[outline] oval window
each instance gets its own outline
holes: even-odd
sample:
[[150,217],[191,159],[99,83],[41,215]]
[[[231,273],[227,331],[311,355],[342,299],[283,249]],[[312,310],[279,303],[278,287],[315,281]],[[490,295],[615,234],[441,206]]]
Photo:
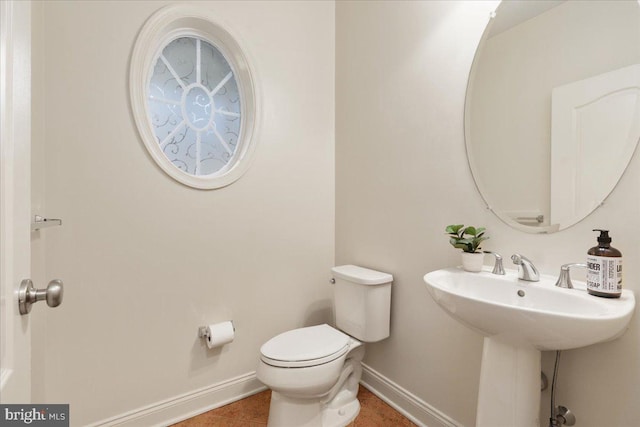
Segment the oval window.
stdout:
[[252,140],[256,118],[256,107],[254,83],[247,60],[234,38],[204,11],[189,6],[175,5],[162,9],[150,18],[141,31],[133,51],[130,81],[132,107],[139,132],[146,147],[157,164],[174,179],[192,187],[204,189],[218,188],[229,184],[239,178],[247,169],[255,144]]

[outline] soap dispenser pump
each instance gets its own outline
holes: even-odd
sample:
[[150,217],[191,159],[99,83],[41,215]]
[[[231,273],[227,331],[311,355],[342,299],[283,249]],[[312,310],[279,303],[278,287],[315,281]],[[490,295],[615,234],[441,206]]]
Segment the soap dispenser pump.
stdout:
[[588,268],[587,279],[587,292],[596,296],[611,298],[620,298],[622,291],[622,253],[618,250],[610,246],[611,238],[608,230],[594,229],[593,231],[601,232],[598,238],[598,245],[589,249],[587,255],[587,264]]

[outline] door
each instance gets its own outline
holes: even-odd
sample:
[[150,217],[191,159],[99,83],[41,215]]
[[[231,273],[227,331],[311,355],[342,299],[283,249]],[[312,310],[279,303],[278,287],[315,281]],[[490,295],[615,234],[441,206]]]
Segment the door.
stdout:
[[30,403],[31,398],[30,381],[30,333],[29,316],[21,316],[18,309],[18,289],[21,281],[30,277],[30,162],[31,58],[31,5],[29,1],[3,0],[0,4],[0,237],[0,403]]
[[560,224],[560,228],[583,218],[601,204],[616,185],[633,155],[640,133],[640,65],[636,64],[554,88],[552,94],[551,163],[551,224]]

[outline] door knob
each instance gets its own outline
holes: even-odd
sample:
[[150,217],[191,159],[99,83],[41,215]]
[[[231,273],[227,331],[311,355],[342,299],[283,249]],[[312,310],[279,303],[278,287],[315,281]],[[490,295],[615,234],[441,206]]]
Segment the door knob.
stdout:
[[46,300],[48,307],[57,307],[62,303],[63,295],[63,282],[59,279],[55,279],[50,281],[46,289],[36,289],[30,279],[24,279],[21,283],[19,290],[19,310],[21,315],[29,314],[32,304],[42,300]]

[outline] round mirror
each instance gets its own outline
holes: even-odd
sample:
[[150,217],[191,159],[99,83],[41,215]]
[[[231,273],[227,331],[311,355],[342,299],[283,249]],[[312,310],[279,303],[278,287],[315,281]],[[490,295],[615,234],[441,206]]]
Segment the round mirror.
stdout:
[[548,233],[568,228],[583,219],[604,202],[619,180],[630,161],[640,138],[640,5],[638,0],[613,1],[502,1],[489,23],[476,53],[468,84],[465,108],[465,137],[469,163],[477,186],[489,208],[506,223],[518,229],[533,233]]

